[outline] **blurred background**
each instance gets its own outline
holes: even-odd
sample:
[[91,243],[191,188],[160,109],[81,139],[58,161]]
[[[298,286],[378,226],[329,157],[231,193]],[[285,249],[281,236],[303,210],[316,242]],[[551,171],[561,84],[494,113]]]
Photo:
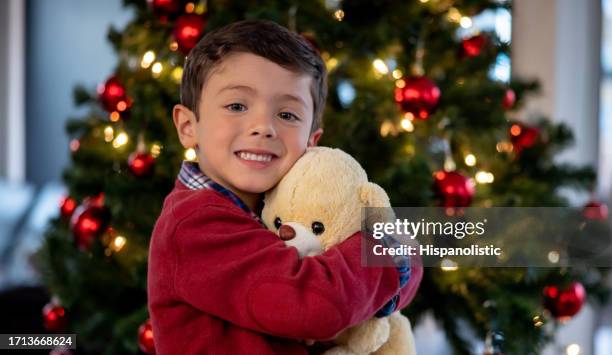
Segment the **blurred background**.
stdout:
[[[92,91],[116,72],[125,78],[127,69],[119,67],[116,49],[126,44],[107,40],[110,25],[120,31],[147,9],[139,5],[125,7],[121,0],[96,1],[56,0],[6,0],[0,3],[0,313],[5,321],[0,324],[0,333],[44,332],[42,309],[56,293],[49,289],[33,265],[33,254],[43,246],[50,221],[60,215],[59,205],[67,195],[86,195],[73,176],[69,184],[78,185],[72,189],[62,178],[64,170],[70,169],[75,137],[66,132],[69,119],[90,116],[90,105],[75,105],[75,86]],[[570,185],[554,189],[572,206],[582,206],[593,200],[608,206],[612,201],[612,0],[525,0],[501,1],[479,3],[499,3],[503,6],[459,16],[455,24],[459,42],[480,32],[494,34],[498,45],[508,47],[508,51],[499,51],[486,71],[490,81],[511,87],[514,77],[539,81],[539,92],[521,95],[521,91],[529,92],[530,85],[515,86],[519,103],[511,115],[533,125],[543,117],[551,124],[563,124],[574,133],[574,144],[554,157],[554,163],[593,167],[596,177],[588,189],[575,189]],[[550,344],[535,353],[612,355],[612,306],[608,304],[584,305],[576,316],[562,325]],[[419,315],[415,330],[420,354],[448,354],[460,352],[433,314]],[[334,98],[344,107],[355,98],[355,87],[334,79],[329,83],[338,86]],[[443,17],[450,11],[452,1],[414,0],[413,6],[431,6],[430,13]],[[486,341],[492,334],[464,334],[464,338],[476,340],[472,353],[486,353]],[[325,8],[338,20],[343,1],[325,1]],[[373,64],[380,74],[400,68],[402,63],[385,61],[382,65]],[[478,8],[478,1],[456,1],[456,8]],[[413,123],[400,123],[407,132]],[[430,122],[443,122],[444,117],[432,118]],[[389,12],[395,2],[384,2]],[[603,279],[597,283],[609,286],[611,281]],[[325,46],[331,39],[318,38]],[[412,14],[407,13],[405,21],[410,23]],[[435,67],[426,62],[426,72]],[[470,158],[466,157],[465,164],[471,167]],[[430,190],[427,184],[417,188]],[[441,85],[443,99],[446,92]],[[248,12],[249,6],[240,9]],[[345,7],[347,19],[350,13]]]

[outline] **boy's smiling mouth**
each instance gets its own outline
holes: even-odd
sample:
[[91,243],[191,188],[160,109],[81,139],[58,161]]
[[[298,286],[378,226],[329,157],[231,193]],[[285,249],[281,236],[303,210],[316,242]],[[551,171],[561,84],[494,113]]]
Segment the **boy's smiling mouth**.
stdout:
[[249,149],[247,150],[239,150],[234,153],[240,160],[248,164],[253,167],[264,167],[268,165],[271,161],[279,157],[275,154],[264,150],[256,149]]

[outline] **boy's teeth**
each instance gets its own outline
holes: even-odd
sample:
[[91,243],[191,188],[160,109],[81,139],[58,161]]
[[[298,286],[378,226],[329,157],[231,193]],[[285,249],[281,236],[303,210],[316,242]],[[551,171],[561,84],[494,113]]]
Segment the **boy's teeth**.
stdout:
[[263,155],[250,153],[246,152],[240,152],[239,155],[240,158],[246,160],[258,161],[267,162],[271,161],[272,157],[272,155],[264,154]]

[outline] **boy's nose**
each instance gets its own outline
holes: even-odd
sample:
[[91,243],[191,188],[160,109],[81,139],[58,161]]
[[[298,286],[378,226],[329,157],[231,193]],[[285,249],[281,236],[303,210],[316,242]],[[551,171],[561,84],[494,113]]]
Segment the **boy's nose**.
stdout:
[[259,114],[257,118],[252,122],[252,126],[250,129],[250,135],[260,135],[270,139],[276,135],[274,124],[274,119],[269,117],[267,113],[263,114]]
[[281,240],[286,241],[290,240],[294,238],[295,238],[296,234],[295,230],[292,227],[288,225],[282,225],[279,229],[279,236]]
[[274,130],[271,126],[259,124],[251,130],[251,135],[259,135],[263,136],[267,138],[271,138],[275,136],[275,134]]

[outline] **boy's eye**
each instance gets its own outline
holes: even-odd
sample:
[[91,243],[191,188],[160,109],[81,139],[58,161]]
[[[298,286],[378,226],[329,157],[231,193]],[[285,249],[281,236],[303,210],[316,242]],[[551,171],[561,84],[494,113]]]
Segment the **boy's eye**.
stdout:
[[279,117],[284,120],[293,121],[299,121],[300,119],[299,117],[292,113],[288,112],[281,112],[280,114],[279,112]]
[[319,235],[323,233],[325,230],[324,224],[320,222],[316,221],[312,223],[312,230],[315,235]]
[[243,105],[238,103],[233,103],[226,106],[225,107],[231,111],[238,112],[242,112],[246,110],[246,106]]
[[275,225],[276,229],[279,229],[281,227],[282,223],[281,219],[278,217],[276,217],[274,221],[274,227]]

